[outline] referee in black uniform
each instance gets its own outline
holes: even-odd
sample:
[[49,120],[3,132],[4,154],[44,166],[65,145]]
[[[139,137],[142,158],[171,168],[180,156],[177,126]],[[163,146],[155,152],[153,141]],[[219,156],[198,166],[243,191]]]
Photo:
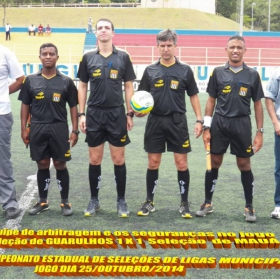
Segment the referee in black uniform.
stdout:
[[[78,121],[77,98],[77,90],[72,80],[68,77],[60,73],[56,68],[56,63],[59,57],[57,47],[50,43],[40,46],[40,58],[42,65],[42,70],[35,74],[29,75],[24,82],[18,99],[22,101],[21,110],[21,135],[24,143],[28,145],[30,140],[30,150],[32,160],[36,161],[38,166],[37,179],[39,195],[40,199],[30,211],[29,215],[35,215],[41,212],[49,209],[49,204],[47,199],[50,182],[50,159],[52,158],[56,173],[57,185],[60,191],[61,197],[61,205],[62,215],[69,216],[73,213],[71,205],[68,200],[69,188],[69,174],[65,163],[71,159],[70,145],[72,147],[78,142]],[[66,104],[69,104],[73,130],[69,135],[69,131],[67,121],[67,115]],[[29,114],[31,115],[30,137],[28,130],[26,130]]]
[[[223,160],[223,156],[230,144],[230,153],[236,156],[237,165],[241,173],[241,180],[243,187],[246,201],[244,214],[246,222],[256,222],[256,217],[253,205],[254,178],[251,169],[250,157],[261,149],[263,142],[263,109],[261,100],[264,96],[260,78],[258,72],[252,68],[249,68],[243,61],[243,56],[246,51],[245,42],[242,36],[234,36],[228,39],[226,50],[229,58],[228,62],[223,66],[215,68],[210,78],[207,89],[209,96],[205,110],[203,139],[205,145],[211,144],[211,160],[212,168],[211,172],[206,172],[205,179],[205,200],[200,209],[196,212],[196,216],[203,217],[209,213],[213,212],[212,199],[213,194],[218,177],[218,172]],[[254,106],[257,129],[255,137],[252,144],[252,136],[250,114],[250,105],[252,99]],[[215,113],[212,120],[212,115],[215,110]]]
[[[84,216],[91,216],[101,209],[98,197],[101,179],[101,164],[103,156],[105,142],[108,141],[112,160],[114,164],[114,170],[117,193],[117,211],[119,217],[128,217],[130,213],[125,200],[126,178],[125,151],[125,146],[131,142],[126,131],[132,129],[133,123],[132,119],[133,115],[130,105],[130,100],[133,94],[133,81],[136,77],[133,68],[129,55],[124,51],[116,48],[112,43],[112,39],[114,35],[114,25],[109,19],[99,19],[96,24],[96,29],[95,33],[98,41],[98,47],[84,55],[80,64],[78,74],[80,81],[78,90],[79,106],[79,124],[82,132],[86,133],[86,139],[89,149],[89,181],[91,194],[91,198],[87,207],[84,211]],[[122,84],[124,81],[124,88],[127,113],[125,113]],[[90,85],[90,95],[87,101],[87,112],[85,107],[87,96],[88,82]]]
[[144,73],[139,86],[139,90],[144,90],[150,92],[154,99],[154,107],[148,117],[145,131],[144,142],[144,146],[145,150],[148,154],[148,166],[146,178],[146,185],[147,195],[146,200],[138,213],[139,216],[146,216],[155,211],[154,202],[154,195],[158,179],[159,168],[162,156],[167,143],[167,151],[174,152],[174,159],[178,172],[178,181],[181,198],[181,202],[179,212],[183,218],[193,218],[189,207],[188,196],[190,176],[188,166],[187,155],[191,150],[186,114],[185,94],[187,93],[196,116],[197,120],[194,131],[198,138],[202,132],[202,119],[197,85],[191,68],[186,64],[179,61],[174,55],[177,44],[177,35],[175,31],[168,29],[160,32],[157,36],[157,45],[160,56],[159,60],[145,69]]

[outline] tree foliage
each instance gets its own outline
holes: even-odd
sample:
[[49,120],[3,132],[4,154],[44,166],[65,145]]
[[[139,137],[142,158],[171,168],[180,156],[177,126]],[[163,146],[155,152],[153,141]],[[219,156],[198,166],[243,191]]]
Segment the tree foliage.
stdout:
[[[280,31],[280,23],[279,4],[279,0],[244,0],[244,26],[250,27],[252,23],[252,18],[254,23],[254,29],[259,30],[266,31],[268,30],[269,14],[269,2],[271,2],[270,9],[270,31]],[[231,0],[233,1],[225,0],[216,0],[216,12],[227,18],[234,20],[239,21],[240,10],[240,6],[241,0]],[[252,14],[252,7],[253,9],[253,17]],[[255,5],[252,4],[255,3]]]

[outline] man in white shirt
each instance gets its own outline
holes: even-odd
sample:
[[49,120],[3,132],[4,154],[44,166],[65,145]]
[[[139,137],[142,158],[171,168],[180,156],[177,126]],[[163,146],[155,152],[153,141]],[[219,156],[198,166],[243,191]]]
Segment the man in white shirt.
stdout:
[[[20,89],[24,78],[24,73],[18,62],[16,57],[13,52],[0,44],[0,202],[5,213],[6,219],[12,219],[17,218],[20,214],[20,210],[16,198],[15,181],[13,177],[13,169],[11,159],[11,135],[13,120],[11,109],[11,104],[9,94],[16,92]],[[16,81],[8,85],[9,77]]]
[[32,24],[31,24],[28,29],[29,35],[30,36],[31,34],[32,32],[35,37],[36,33],[36,27]]
[[12,27],[8,22],[5,27],[6,33],[6,42],[8,39],[11,40],[10,33],[10,32],[12,28]]
[[279,150],[280,144],[280,67],[274,69],[270,76],[269,80],[266,87],[265,94],[265,104],[271,120],[274,127],[274,146],[275,166],[274,170],[275,186],[274,201],[275,205],[275,209],[271,213],[271,218],[280,219],[280,148]]

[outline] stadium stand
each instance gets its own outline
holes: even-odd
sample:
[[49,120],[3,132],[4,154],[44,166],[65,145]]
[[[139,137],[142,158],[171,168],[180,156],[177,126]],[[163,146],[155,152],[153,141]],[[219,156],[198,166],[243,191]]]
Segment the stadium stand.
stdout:
[[11,41],[4,41],[2,44],[11,49],[16,54],[18,59],[20,63],[39,63],[39,49],[41,45],[45,43],[50,42],[54,44],[58,47],[59,57],[59,63],[79,63],[80,60],[83,53],[85,33],[53,33],[51,37],[41,36],[28,36],[28,32],[14,32],[13,36]]
[[88,51],[94,48],[95,48],[96,44],[96,37],[94,33],[86,33],[84,45],[84,52]]
[[[38,61],[37,56],[39,46],[47,41],[57,44],[60,54],[60,62],[67,63],[78,63],[82,54],[96,46],[96,39],[94,34],[88,33],[82,28],[54,28],[53,33],[51,38],[27,36],[25,28],[14,28],[12,41],[2,43],[12,49],[17,55],[21,63],[29,63]],[[233,31],[212,31],[190,30],[177,30],[179,35],[178,40],[178,46],[176,55],[183,61],[189,64],[198,65],[216,65],[224,63],[225,57],[224,48],[229,37],[237,33]],[[115,29],[115,35],[112,41],[115,45],[124,49],[130,54],[134,64],[149,64],[158,59],[158,52],[156,46],[156,34],[161,30],[157,29]],[[280,32],[244,32],[244,37],[247,45],[246,62],[252,66],[273,66],[280,65]]]

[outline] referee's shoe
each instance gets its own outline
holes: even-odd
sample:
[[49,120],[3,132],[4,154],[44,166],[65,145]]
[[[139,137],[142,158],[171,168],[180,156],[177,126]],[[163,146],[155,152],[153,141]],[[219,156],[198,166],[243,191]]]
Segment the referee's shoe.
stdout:
[[130,210],[129,212],[128,207],[126,201],[123,199],[119,199],[119,201],[117,203],[117,207],[118,217],[122,218],[126,218],[129,217],[130,213]]
[[96,197],[92,197],[89,202],[88,206],[87,207],[84,211],[84,216],[90,217],[88,216],[94,216],[96,213],[97,212],[101,209],[99,199]]
[[179,210],[179,214],[180,213],[182,218],[193,218],[189,205],[189,202],[181,202]]
[[64,216],[71,216],[73,213],[72,207],[71,203],[62,203],[60,204],[61,208],[62,214]]
[[246,204],[244,213],[245,219],[245,221],[250,222],[256,222],[257,218],[256,219],[255,211],[252,205],[247,205]]
[[154,202],[153,202],[149,200],[147,200],[147,201],[143,203],[140,209],[137,214],[139,216],[148,216],[150,212],[154,212],[155,211]]
[[30,209],[29,214],[30,215],[35,215],[39,214],[44,211],[49,210],[49,206],[48,202],[36,202],[36,204]]

